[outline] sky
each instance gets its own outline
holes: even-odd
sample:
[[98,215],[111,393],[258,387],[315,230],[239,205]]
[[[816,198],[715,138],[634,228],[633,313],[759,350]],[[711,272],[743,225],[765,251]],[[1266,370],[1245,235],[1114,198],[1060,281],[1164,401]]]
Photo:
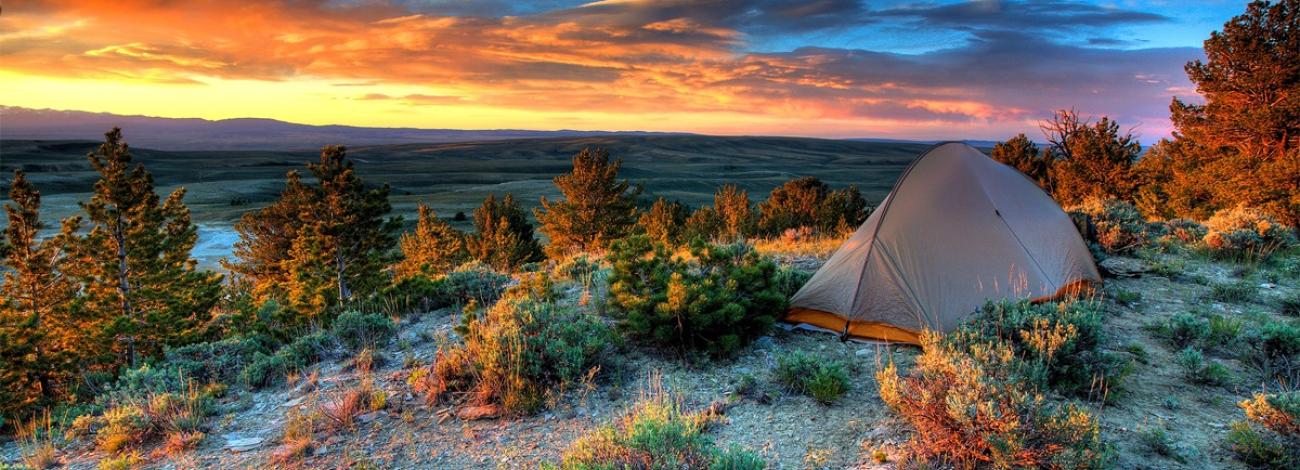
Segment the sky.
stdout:
[[1037,122],[1059,108],[1073,108],[1088,116],[1110,115],[1149,143],[1169,134],[1168,108],[1171,98],[1199,99],[1183,71],[1185,62],[1202,58],[1201,42],[1244,8],[1245,1],[959,1],[611,0],[598,2],[478,0],[18,0],[5,3],[0,19],[0,105],[174,117],[228,118],[261,117],[301,123],[420,128],[638,130],[740,135],[1003,140],[1021,131],[1037,137]]

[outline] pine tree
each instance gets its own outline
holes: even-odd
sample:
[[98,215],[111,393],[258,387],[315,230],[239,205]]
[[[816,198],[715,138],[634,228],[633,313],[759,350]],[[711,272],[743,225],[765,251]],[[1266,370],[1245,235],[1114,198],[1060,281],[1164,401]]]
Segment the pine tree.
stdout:
[[1023,133],[1022,133],[1004,142],[999,142],[995,144],[990,155],[994,160],[1015,168],[1036,182],[1046,190],[1051,191],[1049,172],[1052,161],[1047,153],[1040,151],[1039,147]]
[[787,229],[803,227],[820,227],[818,217],[822,204],[830,190],[825,183],[814,177],[802,177],[788,181],[771,192],[767,200],[760,204],[760,226],[767,235],[776,235]]
[[250,283],[259,302],[272,299],[287,301],[304,320],[310,320],[355,297],[375,291],[387,281],[384,271],[393,259],[400,219],[386,217],[391,211],[388,186],[371,187],[365,184],[356,173],[342,146],[326,146],[322,150],[318,161],[307,165],[315,184],[304,183],[296,171],[287,175],[286,188],[272,205],[244,216],[236,227],[241,237],[235,248],[236,261],[227,264],[241,279]]
[[850,233],[858,228],[865,220],[868,214],[866,201],[855,184],[848,187],[830,191],[821,205],[817,219],[821,230],[831,232]]
[[1180,145],[1167,148],[1166,156],[1179,161],[1175,168],[1189,168],[1203,177],[1186,180],[1188,187],[1173,188],[1169,193],[1194,192],[1198,188],[1208,188],[1212,197],[1210,211],[1242,204],[1257,206],[1294,226],[1300,225],[1300,0],[1284,0],[1274,3],[1257,1],[1248,5],[1244,13],[1228,21],[1221,32],[1214,32],[1204,43],[1206,61],[1190,61],[1184,69],[1206,103],[1200,105],[1183,102],[1175,98],[1170,106],[1175,129],[1174,138]]
[[220,294],[221,275],[198,269],[190,253],[197,239],[196,228],[191,221],[189,211],[182,201],[185,189],[178,189],[160,203],[151,174],[141,165],[131,166],[132,157],[119,128],[106,133],[106,142],[88,156],[91,165],[100,175],[90,201],[82,204],[89,224],[89,232],[76,243],[75,273],[83,288],[84,308],[93,315],[109,319],[104,333],[110,337],[119,362],[135,365],[140,359],[157,355],[164,347],[180,344],[193,339],[197,329],[208,319]]
[[37,403],[47,403],[63,393],[60,388],[75,370],[72,352],[90,345],[78,340],[83,333],[72,325],[67,305],[75,297],[76,287],[60,270],[65,254],[62,235],[38,241],[38,234],[42,226],[39,218],[40,194],[20,170],[15,172],[9,194],[10,203],[5,207],[8,219],[4,234],[11,246],[5,253],[3,284],[4,301],[0,306],[0,418],[18,416]]
[[475,233],[468,237],[466,245],[470,256],[497,269],[507,271],[512,270],[525,263],[542,260],[542,248],[534,236],[534,228],[511,194],[507,193],[498,203],[494,195],[489,195],[474,213]]
[[685,241],[692,242],[697,240],[702,241],[712,241],[718,238],[722,230],[721,219],[716,210],[711,206],[704,206],[693,211],[687,219],[684,234]]
[[272,299],[288,300],[290,252],[302,226],[301,221],[302,214],[313,214],[317,201],[311,188],[302,182],[298,171],[290,171],[286,176],[286,185],[277,200],[267,207],[244,214],[234,227],[240,238],[233,246],[233,261],[222,260],[223,266],[230,271],[235,280],[247,283],[255,302],[260,304]]
[[678,246],[684,242],[685,226],[689,213],[689,209],[679,202],[675,201],[670,202],[660,196],[647,211],[642,212],[637,224],[643,232],[653,240],[668,246]]
[[753,234],[755,221],[753,206],[746,191],[733,184],[725,184],[715,192],[713,207],[718,217],[719,229],[718,238],[727,241],[736,241]]
[[534,211],[543,231],[551,240],[546,253],[559,257],[573,251],[589,251],[603,249],[611,241],[625,236],[637,221],[636,200],[642,188],[632,186],[628,181],[617,181],[617,173],[621,165],[621,160],[610,161],[608,151],[586,148],[573,157],[573,168],[571,172],[554,178],[554,183],[564,197],[564,201],[552,202],[543,197],[540,208]]
[[450,270],[466,259],[465,236],[445,221],[441,219],[426,205],[420,204],[418,210],[418,221],[414,232],[403,234],[398,242],[404,259],[394,266],[394,275],[400,279],[419,274],[431,275]]

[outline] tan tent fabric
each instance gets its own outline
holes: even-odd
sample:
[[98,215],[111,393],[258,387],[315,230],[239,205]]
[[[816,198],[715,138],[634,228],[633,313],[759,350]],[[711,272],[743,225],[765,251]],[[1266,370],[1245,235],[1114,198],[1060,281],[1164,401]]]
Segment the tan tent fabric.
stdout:
[[919,332],[925,329],[947,332],[957,327],[987,300],[1017,298],[1049,299],[1076,292],[1101,279],[1088,249],[1069,217],[1044,191],[1017,170],[997,162],[966,144],[946,143],[932,147],[909,166],[886,199],[794,296],[786,321],[807,324],[859,337],[916,343]]

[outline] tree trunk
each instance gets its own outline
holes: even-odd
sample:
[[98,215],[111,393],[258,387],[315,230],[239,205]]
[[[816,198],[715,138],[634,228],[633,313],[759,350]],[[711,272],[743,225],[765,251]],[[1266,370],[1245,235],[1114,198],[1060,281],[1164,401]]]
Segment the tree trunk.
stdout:
[[135,321],[133,309],[129,298],[130,290],[128,275],[127,253],[125,243],[125,235],[122,227],[123,221],[120,213],[117,217],[117,223],[113,230],[113,236],[117,245],[119,293],[121,300],[121,311],[131,321],[132,329],[127,335],[127,351],[131,368],[135,367],[137,362],[136,351]]

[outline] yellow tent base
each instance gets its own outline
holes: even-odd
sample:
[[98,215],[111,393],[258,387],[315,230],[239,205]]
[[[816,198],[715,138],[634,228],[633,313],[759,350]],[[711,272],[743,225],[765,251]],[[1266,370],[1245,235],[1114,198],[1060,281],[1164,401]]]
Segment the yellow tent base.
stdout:
[[[914,331],[883,323],[876,322],[848,321],[840,315],[813,309],[792,307],[782,320],[791,323],[802,323],[837,332],[844,332],[850,336],[859,338],[920,345],[920,331]],[[1077,297],[1092,290],[1099,283],[1080,279],[1067,284],[1053,294],[1032,299],[1030,301],[1035,303],[1058,300],[1069,297]]]

